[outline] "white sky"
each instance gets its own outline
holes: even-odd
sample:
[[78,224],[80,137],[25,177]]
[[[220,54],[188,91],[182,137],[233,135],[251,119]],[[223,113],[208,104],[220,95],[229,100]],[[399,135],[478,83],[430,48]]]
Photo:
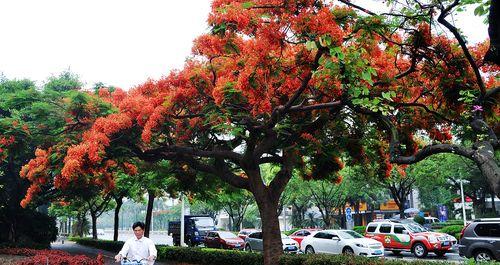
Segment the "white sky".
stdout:
[[[0,72],[10,79],[17,78],[28,78],[41,84],[51,75],[56,75],[69,68],[72,72],[78,74],[88,88],[99,81],[126,89],[143,82],[148,78],[158,78],[175,68],[180,68],[191,51],[192,41],[195,37],[207,31],[206,19],[208,15],[210,0],[69,0],[0,0]],[[464,27],[466,34],[474,37],[470,39],[473,43],[487,38],[487,26],[481,23],[482,18],[466,16],[457,22],[457,26]]]

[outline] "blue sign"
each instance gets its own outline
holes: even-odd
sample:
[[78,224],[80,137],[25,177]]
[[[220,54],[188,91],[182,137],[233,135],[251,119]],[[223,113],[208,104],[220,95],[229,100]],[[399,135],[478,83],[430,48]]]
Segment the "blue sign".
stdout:
[[352,220],[352,209],[349,207],[347,207],[345,211],[346,213],[346,220],[348,221]]
[[446,222],[448,220],[447,211],[447,207],[444,205],[440,205],[438,208],[438,218],[440,221],[441,222]]

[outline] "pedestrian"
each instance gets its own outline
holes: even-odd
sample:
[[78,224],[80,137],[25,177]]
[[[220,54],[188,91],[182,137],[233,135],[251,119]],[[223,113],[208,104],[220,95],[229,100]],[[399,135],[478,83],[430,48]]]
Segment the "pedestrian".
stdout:
[[132,225],[133,231],[135,236],[127,240],[124,244],[121,250],[115,257],[116,262],[120,262],[125,256],[129,260],[137,260],[135,261],[147,260],[149,265],[153,265],[155,260],[157,257],[157,251],[154,242],[150,239],[144,236],[144,232],[145,224],[142,222],[136,222]]

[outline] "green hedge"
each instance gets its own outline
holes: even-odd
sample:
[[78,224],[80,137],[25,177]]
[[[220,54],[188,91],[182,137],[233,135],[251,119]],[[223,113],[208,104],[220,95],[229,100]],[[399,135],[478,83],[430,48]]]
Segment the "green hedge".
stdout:
[[432,223],[431,226],[432,229],[442,229],[443,227],[455,225],[463,225],[463,221],[461,220],[450,220],[446,222],[444,222]]
[[446,233],[454,236],[458,239],[459,239],[461,232],[463,228],[463,225],[449,225],[451,226],[446,226],[439,230],[439,232]]
[[364,235],[366,230],[366,226],[355,226],[354,225],[353,230],[356,232],[362,234],[360,235]]
[[70,237],[69,240],[78,243],[78,244],[92,247],[100,249],[118,253],[121,249],[124,243],[123,241],[100,240],[95,240],[91,238]]
[[162,247],[158,247],[158,261],[172,261],[193,264],[216,265],[231,265],[235,264],[244,265],[259,265],[263,264],[263,259],[261,253],[250,253],[242,251],[226,250],[205,248],[187,247],[177,247],[166,246]]
[[[165,260],[200,265],[232,265],[236,264],[241,265],[263,265],[263,258],[261,253],[250,253],[241,251],[199,248],[161,247],[159,249],[159,260]],[[428,264],[428,261],[421,261],[411,262],[395,260],[377,259],[373,259],[357,256],[310,254],[303,255],[287,254],[283,254],[279,261],[279,265],[341,265],[345,264],[352,265],[356,264],[363,265],[399,265],[408,264],[421,265]],[[453,264],[445,262],[433,262],[433,264]]]

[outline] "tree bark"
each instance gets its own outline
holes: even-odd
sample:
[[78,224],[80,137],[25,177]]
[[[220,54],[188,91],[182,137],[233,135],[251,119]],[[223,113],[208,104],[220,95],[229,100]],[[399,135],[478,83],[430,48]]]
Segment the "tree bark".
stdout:
[[477,150],[474,154],[473,158],[480,170],[483,176],[485,176],[487,180],[490,185],[491,189],[496,195],[496,196],[500,198],[500,168],[494,156],[494,151],[495,153],[493,146],[488,142],[484,141],[477,144]]
[[278,214],[279,201],[285,187],[291,177],[291,168],[288,164],[282,168],[268,186],[263,183],[259,167],[249,165],[245,170],[248,176],[249,182],[249,190],[255,198],[260,214],[262,224],[263,250],[264,265],[272,265],[279,264],[280,257],[283,253],[283,249]]
[[148,191],[148,200],[146,216],[145,225],[145,231],[144,235],[145,237],[149,237],[149,233],[151,229],[151,221],[153,206],[155,195],[153,191],[149,190]]
[[273,201],[271,200],[267,200],[257,199],[256,195],[256,199],[261,218],[262,224],[263,245],[264,253],[264,265],[272,265],[279,264],[279,258],[283,252],[280,229],[279,225],[279,221],[277,213],[278,207],[278,200]]
[[121,207],[123,204],[123,197],[117,197],[115,198],[116,206],[114,212],[114,228],[113,237],[113,241],[118,241],[118,237],[119,223],[119,215]]
[[92,238],[95,240],[99,239],[97,237],[97,227],[96,229],[97,215],[93,212],[91,212],[92,226]]

